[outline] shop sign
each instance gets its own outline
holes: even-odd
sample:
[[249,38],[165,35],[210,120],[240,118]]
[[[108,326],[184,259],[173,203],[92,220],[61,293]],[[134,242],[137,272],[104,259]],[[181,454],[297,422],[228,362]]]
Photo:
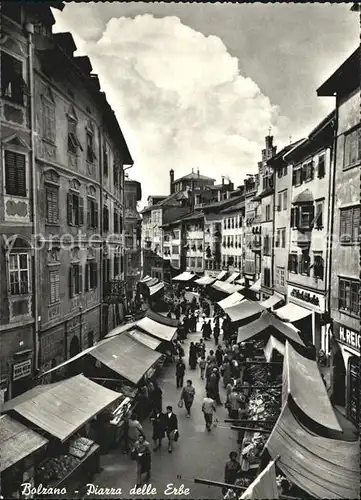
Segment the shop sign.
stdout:
[[31,375],[31,367],[32,363],[31,359],[24,361],[13,365],[13,381],[19,380],[19,379],[27,377]]
[[361,346],[361,334],[335,322],[334,321],[335,329],[334,334],[336,339],[345,345],[357,350],[359,354]]
[[290,299],[298,301],[299,304],[322,314],[325,312],[325,298],[323,295],[289,286],[288,294]]

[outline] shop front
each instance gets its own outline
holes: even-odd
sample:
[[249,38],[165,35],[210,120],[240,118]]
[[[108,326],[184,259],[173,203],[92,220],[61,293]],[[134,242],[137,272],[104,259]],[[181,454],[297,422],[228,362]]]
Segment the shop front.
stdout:
[[335,341],[332,356],[332,393],[335,404],[345,407],[347,417],[358,426],[359,421],[360,399],[360,358],[361,334],[339,323],[334,321],[333,326],[333,336]]
[[15,397],[30,389],[32,386],[33,362],[32,357],[34,353],[30,350],[26,350],[14,354],[13,357],[9,363],[10,365],[11,381],[9,398]]

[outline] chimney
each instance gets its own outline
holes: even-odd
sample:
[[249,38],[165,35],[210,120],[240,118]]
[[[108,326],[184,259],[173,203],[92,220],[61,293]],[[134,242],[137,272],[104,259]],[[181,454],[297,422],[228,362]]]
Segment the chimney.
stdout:
[[223,175],[222,177],[222,186],[223,186],[225,182],[225,178]]
[[169,172],[170,178],[170,194],[173,194],[174,190],[174,171],[172,168]]
[[200,172],[198,167],[197,172],[198,179],[200,176]]

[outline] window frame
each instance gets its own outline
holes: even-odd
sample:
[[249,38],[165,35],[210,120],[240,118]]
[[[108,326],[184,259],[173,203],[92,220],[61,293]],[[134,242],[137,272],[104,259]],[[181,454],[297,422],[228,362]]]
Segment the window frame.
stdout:
[[[4,175],[3,180],[4,178],[4,195],[8,196],[20,198],[27,198],[29,193],[28,184],[28,163],[29,161],[27,152],[18,150],[18,149],[5,145],[3,152]],[[24,194],[16,194],[8,192],[7,171],[7,167],[6,158],[7,154],[11,154],[23,157],[24,161],[24,168],[23,172],[24,182],[24,191],[21,192]],[[17,168],[14,174],[15,178],[17,178]],[[19,182],[15,182],[16,186]]]
[[[59,269],[49,269],[49,305],[53,305],[59,303],[60,301],[60,273]],[[55,292],[55,298],[53,295],[53,288],[52,283],[55,283],[54,288]],[[53,280],[52,281],[52,276],[53,276],[55,275],[57,279]]]
[[[359,299],[360,287],[359,280],[355,279],[338,276],[338,310],[343,313],[355,317],[360,317],[360,306]],[[347,298],[347,292],[344,293],[344,298],[341,297],[341,284],[342,282],[349,285],[349,295]],[[344,307],[341,306],[342,299],[345,303],[350,302]],[[356,291],[352,291],[353,284],[356,288]],[[352,308],[356,304],[356,310]],[[354,297],[354,302],[352,301]]]
[[[340,209],[339,238],[340,246],[353,246],[360,245],[360,212],[361,210],[360,205],[355,205],[347,207],[341,208]],[[352,211],[351,218],[351,235],[350,239],[345,240],[346,233],[342,236],[343,231],[342,230],[342,214],[348,211]],[[358,224],[354,225],[354,219],[355,217],[354,212],[358,210],[359,213],[358,218]],[[355,228],[358,228],[358,238],[354,239]]]
[[[6,95],[7,90],[10,85],[15,85],[15,83],[11,81],[10,77],[6,88],[3,92],[3,82],[1,77],[1,81],[0,90],[1,98],[14,104],[19,106],[26,107],[26,101],[25,96],[29,93],[28,91],[27,84],[25,79],[26,69],[26,62],[24,58],[17,54],[15,54],[1,47],[0,56],[1,62],[8,57],[13,59],[17,62],[21,64],[21,72],[17,75],[19,75],[19,83],[21,83],[21,89],[18,96],[19,98]],[[0,70],[1,74],[5,76],[8,72]]]
[[[59,196],[59,185],[54,184],[49,182],[50,181],[45,181],[45,194],[46,216],[46,225],[59,225],[60,221],[60,217]],[[56,201],[56,219],[54,220],[50,220],[49,215],[49,205],[48,192],[52,192],[55,193]]]
[[[9,253],[8,258],[8,269],[9,289],[11,297],[18,296],[22,296],[31,294],[30,279],[30,257],[29,252],[21,251],[15,251]],[[20,256],[26,256],[26,261],[27,267],[25,268],[21,267],[20,260]],[[16,258],[16,262],[17,266],[13,269],[11,265],[11,259],[14,255]],[[19,293],[15,293],[12,289],[12,285],[18,283],[18,289]],[[21,277],[21,273],[26,271],[27,275],[27,279],[22,281]],[[12,281],[12,273],[17,273],[17,281]],[[21,283],[26,283],[25,291],[21,291],[22,287]]]
[[[56,141],[56,107],[55,103],[45,96],[42,96],[42,139],[55,145]],[[45,110],[51,111],[52,116],[46,116]],[[51,123],[50,129],[46,124],[48,124]]]
[[[347,170],[351,168],[353,168],[357,166],[361,163],[361,125],[358,124],[358,125],[352,128],[346,132],[344,134],[343,157],[343,167],[342,165],[343,170]],[[356,140],[356,147],[358,156],[355,161],[354,161],[350,163],[346,163],[346,154],[347,138],[351,137],[354,134],[359,136]]]

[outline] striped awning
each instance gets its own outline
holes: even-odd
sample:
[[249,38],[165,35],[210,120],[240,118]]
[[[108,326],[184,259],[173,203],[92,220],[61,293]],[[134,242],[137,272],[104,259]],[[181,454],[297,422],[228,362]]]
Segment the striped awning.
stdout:
[[164,283],[162,282],[159,283],[151,287],[149,287],[149,292],[150,296],[154,295],[163,289],[164,289]]

